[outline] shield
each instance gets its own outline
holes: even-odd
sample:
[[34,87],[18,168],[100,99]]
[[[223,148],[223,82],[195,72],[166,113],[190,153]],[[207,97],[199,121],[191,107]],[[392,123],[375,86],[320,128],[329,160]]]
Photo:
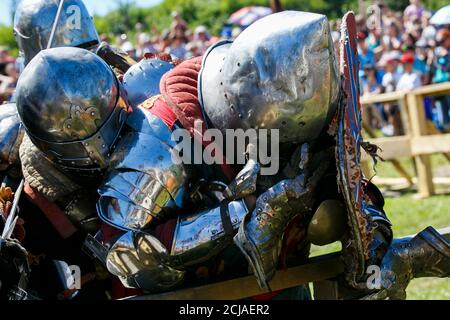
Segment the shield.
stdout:
[[343,195],[347,207],[350,230],[350,235],[348,243],[344,245],[343,253],[346,264],[348,279],[351,285],[357,286],[357,282],[365,273],[365,262],[368,258],[369,232],[370,221],[364,212],[365,203],[363,185],[363,174],[361,168],[361,145],[363,141],[361,116],[360,91],[358,77],[359,63],[356,42],[356,24],[353,12],[348,12],[343,19],[341,27],[341,39],[340,46],[341,54],[340,69],[342,80],[342,88],[343,92],[340,103],[337,120],[337,144],[338,180],[340,191]]

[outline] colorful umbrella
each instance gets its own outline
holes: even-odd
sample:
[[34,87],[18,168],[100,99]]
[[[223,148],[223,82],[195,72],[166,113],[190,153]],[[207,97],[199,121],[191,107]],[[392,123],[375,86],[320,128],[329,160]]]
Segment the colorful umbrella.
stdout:
[[430,20],[430,22],[431,24],[440,25],[450,24],[450,5],[448,5],[440,9],[434,14]]
[[238,25],[242,27],[247,27],[253,23],[261,18],[271,14],[272,12],[271,8],[258,6],[248,6],[240,9],[231,15],[227,23]]

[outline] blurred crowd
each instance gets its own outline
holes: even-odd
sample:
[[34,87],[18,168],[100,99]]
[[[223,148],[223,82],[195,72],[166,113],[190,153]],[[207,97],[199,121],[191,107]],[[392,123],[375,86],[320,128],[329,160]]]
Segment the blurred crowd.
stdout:
[[[360,67],[360,81],[362,95],[391,92],[402,90],[411,90],[419,86],[450,81],[450,30],[448,25],[437,26],[430,24],[431,12],[423,7],[420,0],[410,0],[410,5],[402,12],[394,12],[382,1],[378,1],[368,10],[369,14],[365,16],[358,13],[356,18]],[[380,104],[367,108],[365,112],[372,127],[381,129],[385,135],[399,135],[403,133],[399,114],[399,106],[390,104]],[[427,117],[434,122],[439,129],[447,129],[450,125],[449,120],[450,100],[448,96],[434,98],[433,100],[426,97],[425,102]],[[333,39],[337,48],[339,39],[340,21],[332,22]]]
[[15,58],[12,57],[6,47],[0,47],[0,104],[13,100],[14,91],[16,86],[19,74],[18,69]]
[[[382,1],[376,1],[366,15],[358,14],[356,18],[360,67],[361,91],[363,95],[390,92],[398,90],[410,90],[423,85],[450,81],[450,25],[438,26],[430,24],[432,12],[423,7],[420,0],[410,0],[410,5],[402,12],[394,12]],[[146,53],[167,53],[176,59],[186,59],[204,54],[209,46],[222,39],[234,39],[241,31],[240,27],[225,26],[220,36],[212,36],[205,26],[198,26],[191,30],[178,12],[173,12],[171,27],[160,32],[154,28],[147,30],[138,22],[131,38],[126,34],[119,35],[112,39],[100,34],[101,40],[106,41],[120,48],[136,60],[140,60]],[[386,136],[403,134],[398,106],[390,104],[380,104],[366,108],[364,113],[372,127],[380,129]],[[0,103],[14,99],[13,95],[18,76],[17,65],[6,49],[0,47]],[[425,100],[426,114],[441,129],[450,128],[450,100],[448,96]],[[332,36],[339,56],[340,20],[331,21]]]
[[[238,28],[225,27],[220,37],[211,35],[205,26],[201,25],[192,30],[188,28],[187,24],[178,12],[172,12],[172,22],[170,28],[159,32],[154,28],[149,32],[144,32],[142,24],[138,23],[135,27],[135,39],[131,39],[125,34],[118,36],[113,41],[116,45],[135,59],[139,60],[147,53],[169,53],[173,58],[182,60],[197,56],[203,55],[210,45],[222,39],[229,39],[236,36],[241,30]],[[106,35],[101,35],[102,40],[110,42]]]

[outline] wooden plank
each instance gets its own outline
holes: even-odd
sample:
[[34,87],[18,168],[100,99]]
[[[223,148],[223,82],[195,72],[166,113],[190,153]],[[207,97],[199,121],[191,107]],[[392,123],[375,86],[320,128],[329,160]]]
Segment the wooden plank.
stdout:
[[[387,161],[390,161],[394,167],[400,174],[402,176],[407,180],[410,186],[412,186],[413,185],[412,178],[406,170],[397,159],[391,159]],[[371,159],[364,151],[363,156],[363,157],[361,162],[363,174],[367,177],[370,177],[370,171],[368,163]],[[367,134],[370,138],[375,138],[375,135],[370,127],[363,123],[363,127]],[[385,159],[386,161],[386,158],[382,158]],[[366,157],[364,157],[365,154]]]
[[[270,283],[273,290],[279,290],[294,287],[303,284],[314,282],[315,294],[315,298],[322,299],[333,299],[339,297],[339,288],[336,281],[330,280],[344,272],[344,265],[339,253],[333,253],[309,259],[307,264],[292,268],[285,271],[278,271],[274,278]],[[241,299],[265,293],[257,284],[255,277],[253,275],[245,277],[198,287],[187,288],[180,290],[157,294],[129,297],[122,300],[226,300]],[[445,238],[450,241],[450,227],[438,230],[438,232]]]
[[[407,97],[409,112],[411,119],[411,135],[415,138],[423,136],[427,134],[427,130],[424,106],[423,97],[419,95],[412,94],[408,94]],[[427,197],[434,193],[434,188],[432,178],[432,171],[430,157],[429,155],[417,155],[415,159],[418,181],[418,189],[420,196]]]
[[[448,128],[446,131],[442,132],[436,128],[435,124],[432,121],[428,120],[427,121],[427,131],[429,135],[434,135],[446,133],[450,133],[450,131]],[[442,156],[446,157],[449,162],[450,162],[450,152],[447,152],[442,154],[444,155]]]
[[[388,160],[402,158],[407,158],[412,156],[411,148],[410,143],[410,136],[395,136],[393,137],[379,138],[371,139],[367,140],[376,145],[381,149],[379,152],[380,156],[385,160]],[[368,156],[363,152],[363,159],[366,160]]]
[[[450,152],[450,134],[439,134],[433,135],[415,137],[401,136],[371,139],[368,141],[380,147],[379,155],[385,160],[388,160],[402,158],[415,157],[413,156],[441,153],[446,154]],[[371,158],[365,153],[363,153],[363,160],[365,161]]]
[[[409,185],[408,181],[404,178],[399,177],[399,178],[382,177],[374,176],[372,180],[375,184],[379,185],[392,186],[400,186],[405,184],[406,183]],[[436,185],[450,185],[450,177],[433,177],[433,184]],[[417,184],[417,178],[413,176],[412,180],[413,184]]]
[[450,134],[441,134],[439,135],[433,135],[418,137],[411,139],[411,152],[413,156],[419,155],[439,153],[446,153],[450,152]]
[[444,95],[450,93],[450,82],[443,82],[445,83],[434,84],[423,86],[411,91],[412,94],[424,96],[431,96]]
[[[126,300],[229,300],[242,299],[266,293],[267,291],[262,290],[258,285],[255,276],[249,276],[203,286],[190,288],[164,293],[129,298]],[[313,282],[333,278],[340,274],[344,271],[344,266],[339,253],[335,253],[317,257],[311,258],[307,264],[291,268],[285,271],[282,270],[278,271],[273,279],[270,283],[271,289],[275,291]]]
[[365,95],[360,98],[361,103],[362,105],[366,105],[380,103],[385,103],[396,102],[404,98],[407,92],[403,91],[395,91],[397,92],[393,92],[380,94]]
[[411,131],[410,126],[411,128],[410,122],[410,118],[408,108],[406,99],[406,95],[401,99],[400,98],[399,103],[400,115],[401,119],[404,133],[404,135],[410,135],[411,133]]

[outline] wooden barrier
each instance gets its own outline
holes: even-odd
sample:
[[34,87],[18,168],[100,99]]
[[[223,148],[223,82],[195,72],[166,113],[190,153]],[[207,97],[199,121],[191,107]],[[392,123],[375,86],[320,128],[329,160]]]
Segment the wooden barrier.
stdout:
[[[276,273],[270,284],[272,290],[280,290],[294,287],[302,284],[313,283],[314,287],[314,298],[317,300],[327,300],[348,299],[352,298],[352,294],[340,287],[336,278],[344,272],[344,264],[342,259],[340,253],[332,253],[316,257],[310,258],[306,264],[291,268],[285,271],[281,270]],[[164,293],[145,295],[126,298],[123,300],[231,300],[244,299],[253,296],[262,294],[268,292],[261,289],[258,285],[254,275],[249,276],[202,286],[188,288]],[[443,237],[450,241],[450,226],[438,231]]]
[[400,158],[414,158],[416,166],[418,192],[422,196],[426,197],[434,194],[434,188],[432,170],[430,159],[430,154],[443,153],[450,159],[450,134],[436,134],[438,130],[432,130],[425,116],[424,97],[450,94],[450,82],[445,83],[435,84],[421,87],[411,91],[404,91],[389,93],[365,96],[361,98],[361,104],[365,106],[376,103],[398,103],[400,107],[400,111],[405,134],[404,136],[397,136],[385,138],[376,138],[370,137],[369,141],[379,146],[383,150],[379,153],[383,159],[392,161],[396,167],[407,180],[411,181],[410,177],[406,176],[399,164],[397,160]]

